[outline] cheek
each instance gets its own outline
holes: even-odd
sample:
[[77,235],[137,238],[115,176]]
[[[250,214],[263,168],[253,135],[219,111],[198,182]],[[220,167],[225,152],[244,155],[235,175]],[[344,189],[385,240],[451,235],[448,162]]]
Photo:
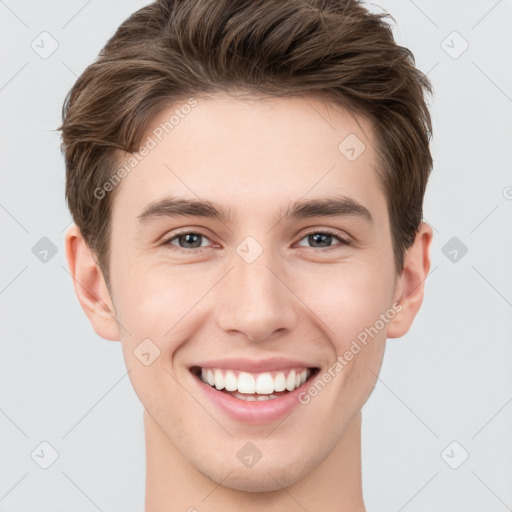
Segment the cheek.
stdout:
[[156,418],[169,415],[169,406],[168,399],[172,397],[174,407],[178,410],[186,410],[187,404],[180,385],[177,383],[173,365],[174,356],[187,336],[181,329],[187,325],[186,316],[192,305],[195,293],[178,281],[170,285],[168,280],[157,277],[154,273],[148,272],[138,277],[134,271],[129,281],[138,283],[138,286],[125,286],[123,300],[120,309],[120,320],[129,332],[123,331],[121,338],[123,355],[132,385],[139,399],[146,409]]
[[124,359],[134,389],[141,402],[150,410],[158,406],[161,400],[155,390],[166,390],[179,401],[181,395],[173,376],[173,361],[175,353],[186,338],[186,334],[181,334],[182,328],[187,324],[186,316],[199,295],[180,279],[170,280],[149,270],[140,272],[134,267],[124,282],[118,287],[119,307],[116,306],[119,322],[125,327],[121,331],[121,340]]
[[[392,306],[394,274],[376,266],[373,272],[367,271],[340,278],[338,282],[336,300],[327,300],[323,308],[328,308],[331,302],[330,319],[335,334],[332,338],[337,360],[344,367],[341,371],[343,392],[338,395],[338,402],[341,407],[357,410],[365,403],[374,388],[383,358],[386,340],[386,329],[396,312]],[[331,292],[335,292],[334,287]]]
[[[377,266],[371,272],[367,268],[356,269],[347,269],[340,267],[329,272],[329,278],[322,280],[308,277],[309,286],[302,293],[309,298],[305,301],[324,323],[324,330],[335,346],[337,353],[345,350],[348,344],[367,328],[369,328],[390,308],[393,295],[393,276],[388,272],[381,272]],[[322,287],[314,286],[318,282],[324,283]]]
[[329,271],[329,279],[314,281],[327,283],[323,288],[309,286],[308,306],[320,317],[323,330],[332,347],[332,364],[337,366],[331,368],[332,379],[335,383],[332,387],[332,391],[337,397],[330,397],[337,402],[341,410],[355,410],[363,405],[374,387],[383,357],[386,338],[386,328],[393,315],[387,314],[392,304],[394,274],[376,265],[372,267],[368,266],[347,270],[340,267],[335,271]]
[[163,340],[179,319],[183,317],[197,299],[202,289],[200,280],[193,280],[187,279],[186,272],[182,269],[173,273],[168,268],[164,270],[158,266],[154,267],[134,264],[129,268],[121,269],[117,276],[118,282],[116,290],[118,298],[116,305],[119,319],[126,322],[128,331],[140,337],[142,335],[148,337],[154,336],[159,340]]

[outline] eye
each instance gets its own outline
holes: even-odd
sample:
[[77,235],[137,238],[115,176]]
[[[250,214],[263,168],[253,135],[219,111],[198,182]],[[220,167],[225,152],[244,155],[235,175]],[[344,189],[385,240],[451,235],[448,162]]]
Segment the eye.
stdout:
[[[180,251],[190,253],[201,252],[209,245],[201,243],[209,239],[207,236],[199,232],[191,231],[185,231],[187,232],[175,233],[164,241],[162,245],[169,245]],[[339,241],[339,246],[347,246],[353,244],[350,240],[341,236],[336,232],[325,229],[321,229],[310,232],[303,237],[301,241],[306,239],[312,244],[312,248],[316,251],[322,252],[336,246],[332,245],[333,238]]]
[[351,241],[347,239],[342,237],[336,232],[324,229],[313,231],[303,237],[301,240],[307,239],[309,243],[313,243],[313,248],[322,252],[322,249],[328,249],[334,247],[331,243],[334,237],[336,239],[341,243],[338,245],[345,245],[343,246],[351,245]]
[[[202,247],[204,247],[201,242],[205,240],[209,240],[204,234],[197,232],[181,232],[183,233],[172,234],[174,235],[164,241],[164,245],[170,245],[174,246],[179,250],[187,252],[200,252]],[[177,244],[172,242],[177,241]]]

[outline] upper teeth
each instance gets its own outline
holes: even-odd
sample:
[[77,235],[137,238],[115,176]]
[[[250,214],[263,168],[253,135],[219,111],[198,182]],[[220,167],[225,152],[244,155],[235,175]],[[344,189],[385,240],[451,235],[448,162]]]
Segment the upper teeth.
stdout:
[[292,391],[304,383],[310,374],[310,369],[298,370],[293,369],[285,375],[285,371],[270,372],[255,374],[244,372],[238,372],[233,370],[211,369],[201,368],[201,379],[218,390],[236,391],[247,394],[271,394],[274,392],[280,392],[285,390]]

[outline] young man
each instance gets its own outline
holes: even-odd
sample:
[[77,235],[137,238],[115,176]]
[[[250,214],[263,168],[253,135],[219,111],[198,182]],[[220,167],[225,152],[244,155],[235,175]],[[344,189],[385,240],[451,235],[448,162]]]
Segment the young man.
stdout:
[[429,146],[432,125],[423,94],[433,91],[426,77],[415,68],[411,51],[397,45],[382,14],[371,14],[355,0],[240,1],[216,0],[158,1],[138,11],[123,23],[96,60],[78,80],[66,100],[62,130],[67,172],[66,197],[76,225],[66,235],[67,258],[79,301],[99,337],[120,341],[132,384],[144,407],[147,461],[146,511],[365,511],[361,485],[361,409],[375,386],[387,339],[405,335],[419,309],[430,264],[431,228],[421,220],[423,197],[432,162]]

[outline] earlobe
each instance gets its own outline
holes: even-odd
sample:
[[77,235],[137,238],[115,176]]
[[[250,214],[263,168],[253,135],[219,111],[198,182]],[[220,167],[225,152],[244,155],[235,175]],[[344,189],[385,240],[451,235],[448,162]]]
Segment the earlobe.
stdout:
[[399,302],[401,307],[400,311],[388,325],[387,334],[387,338],[395,338],[400,337],[407,333],[411,326],[415,317],[419,310],[423,300],[425,281],[430,270],[430,256],[429,252],[433,234],[432,228],[426,223],[422,222],[419,228],[413,244],[407,251],[405,256],[404,267],[399,278],[400,282],[397,287],[400,293],[397,297],[397,302]]
[[120,339],[118,325],[114,306],[112,302],[101,270],[94,259],[92,252],[85,242],[78,227],[74,225],[67,232],[65,238],[66,256],[69,269],[73,282],[76,295],[95,332],[101,337],[108,340],[116,341]]

